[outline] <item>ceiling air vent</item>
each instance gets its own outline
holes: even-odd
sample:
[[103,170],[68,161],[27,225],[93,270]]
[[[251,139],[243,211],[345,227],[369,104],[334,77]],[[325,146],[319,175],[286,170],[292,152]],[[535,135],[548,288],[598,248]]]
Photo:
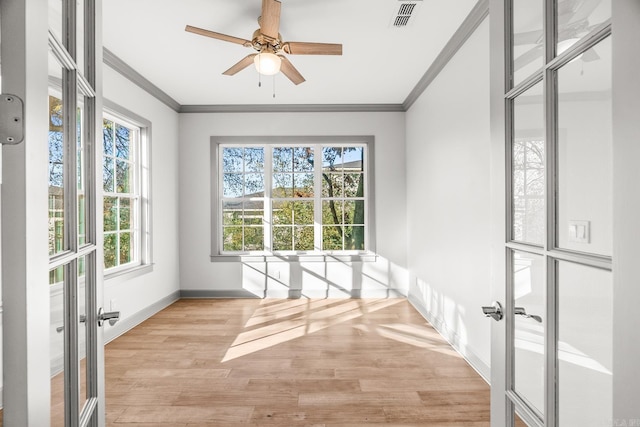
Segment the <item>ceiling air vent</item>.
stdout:
[[412,17],[415,17],[418,7],[422,2],[422,0],[417,0],[405,1],[399,0],[399,6],[393,11],[394,15],[392,19],[392,27],[401,28],[409,26],[413,21]]

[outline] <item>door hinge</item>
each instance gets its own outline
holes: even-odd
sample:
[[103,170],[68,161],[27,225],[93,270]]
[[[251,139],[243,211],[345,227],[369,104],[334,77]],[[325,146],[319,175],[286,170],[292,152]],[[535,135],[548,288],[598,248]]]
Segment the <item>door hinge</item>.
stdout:
[[23,102],[18,96],[9,94],[2,94],[0,97],[0,144],[16,145],[22,142],[24,138],[24,107]]

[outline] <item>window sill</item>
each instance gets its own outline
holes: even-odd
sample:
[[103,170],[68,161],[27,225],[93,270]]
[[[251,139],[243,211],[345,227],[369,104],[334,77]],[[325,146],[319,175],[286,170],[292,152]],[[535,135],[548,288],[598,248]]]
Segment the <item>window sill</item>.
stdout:
[[144,264],[104,274],[104,278],[105,282],[112,280],[117,278],[130,279],[149,273],[153,271],[153,263],[149,264]]
[[265,254],[261,255],[257,254],[237,255],[210,255],[211,262],[344,262],[375,262],[377,259],[377,254],[373,253],[361,253],[359,254],[305,254],[301,255],[289,254]]

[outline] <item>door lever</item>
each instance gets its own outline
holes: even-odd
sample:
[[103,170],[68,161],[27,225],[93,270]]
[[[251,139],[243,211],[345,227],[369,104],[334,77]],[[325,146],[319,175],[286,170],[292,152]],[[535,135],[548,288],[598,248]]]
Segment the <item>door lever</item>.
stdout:
[[491,306],[483,306],[482,309],[483,313],[486,317],[490,317],[497,321],[499,321],[503,318],[503,314],[502,307],[500,303],[496,301],[494,301]]
[[523,307],[514,307],[514,314],[516,315],[520,315],[526,318],[530,318],[540,323],[542,323],[542,319],[540,316],[536,315],[527,314],[525,308]]
[[[80,315],[79,318],[80,323],[85,323],[86,321],[86,315],[82,314],[84,315]],[[61,327],[57,327],[56,330],[57,333],[61,333],[64,329],[64,326],[59,326]]]
[[108,321],[111,326],[115,325],[115,323],[119,320],[120,316],[120,312],[119,311],[109,312],[105,312],[101,307],[98,312],[98,326],[103,326],[104,322]]

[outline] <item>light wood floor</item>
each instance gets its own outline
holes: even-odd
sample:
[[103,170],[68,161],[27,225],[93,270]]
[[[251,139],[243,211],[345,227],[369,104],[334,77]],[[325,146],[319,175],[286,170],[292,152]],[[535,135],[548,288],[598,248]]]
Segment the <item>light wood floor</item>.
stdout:
[[111,426],[230,426],[234,425],[305,426],[353,426],[367,424],[381,424],[401,426],[489,426],[489,387],[416,311],[403,299],[359,300],[268,300],[181,300],[108,345],[106,351],[107,423]]
[[[188,426],[356,426],[378,424],[401,426],[489,426],[489,387],[419,314],[405,299],[357,300],[246,300],[181,300],[105,346],[107,425],[115,427]],[[59,412],[59,401],[52,414]]]

